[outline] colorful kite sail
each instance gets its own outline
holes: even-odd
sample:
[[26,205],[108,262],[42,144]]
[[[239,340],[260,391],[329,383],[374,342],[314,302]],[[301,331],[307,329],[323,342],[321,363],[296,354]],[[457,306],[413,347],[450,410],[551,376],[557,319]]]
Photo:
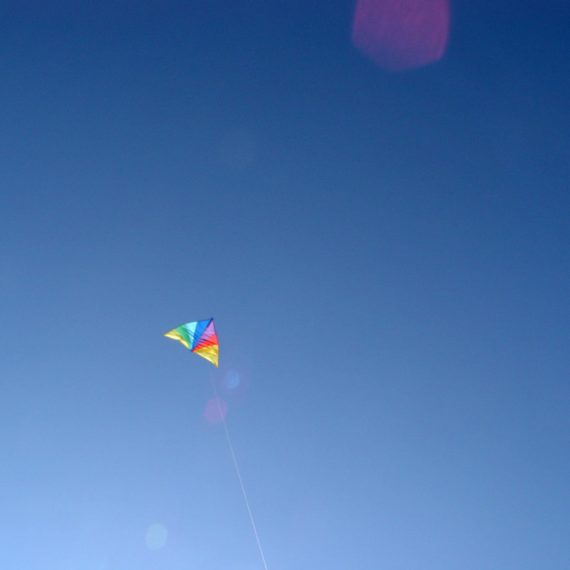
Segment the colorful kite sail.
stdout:
[[209,361],[218,368],[219,350],[218,338],[214,327],[214,323],[213,319],[209,319],[183,324],[164,334],[164,336],[179,341],[188,349]]

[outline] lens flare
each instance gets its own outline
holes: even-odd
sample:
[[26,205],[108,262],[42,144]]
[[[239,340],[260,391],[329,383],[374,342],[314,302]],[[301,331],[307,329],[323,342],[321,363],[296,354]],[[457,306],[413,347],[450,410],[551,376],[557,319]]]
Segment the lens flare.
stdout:
[[146,545],[149,550],[158,550],[164,547],[166,544],[168,536],[168,532],[165,526],[159,523],[154,523],[148,527],[145,537],[145,541]]
[[444,55],[448,41],[450,21],[449,0],[358,0],[355,13],[352,36],[354,45],[384,69],[397,71],[420,67],[436,62]]
[[203,413],[203,417],[208,423],[213,424],[221,423],[227,416],[228,406],[226,402],[220,398],[214,397],[207,402]]
[[241,378],[239,373],[235,370],[231,369],[224,375],[224,387],[229,391],[235,390],[240,386],[241,382]]
[[220,150],[222,160],[226,166],[234,170],[246,170],[255,163],[256,159],[257,151],[255,139],[251,133],[247,130],[239,129],[230,132],[226,134],[222,141]]

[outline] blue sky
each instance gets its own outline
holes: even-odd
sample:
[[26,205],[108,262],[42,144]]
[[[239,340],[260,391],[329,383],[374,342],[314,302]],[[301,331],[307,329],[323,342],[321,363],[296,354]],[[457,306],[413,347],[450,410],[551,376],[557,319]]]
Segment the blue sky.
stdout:
[[[216,382],[229,406],[228,420],[270,570],[390,570],[562,570],[570,567],[569,529],[570,214],[570,82],[567,29],[570,12],[564,2],[453,1],[450,42],[445,57],[434,65],[402,73],[384,72],[351,46],[352,2],[125,1],[0,3],[0,128],[1,216],[0,505],[0,566],[14,570],[250,570],[262,568],[220,425],[209,425],[202,415]],[[215,316],[221,346],[219,371],[160,335],[180,323]]]

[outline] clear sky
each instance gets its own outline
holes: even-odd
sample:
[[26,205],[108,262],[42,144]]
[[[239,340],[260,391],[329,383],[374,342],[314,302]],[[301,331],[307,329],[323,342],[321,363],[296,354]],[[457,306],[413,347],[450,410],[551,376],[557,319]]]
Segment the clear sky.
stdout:
[[[437,63],[409,71],[387,72],[353,46],[350,36],[355,4],[347,0],[220,0],[12,1],[0,2],[0,452],[0,567],[7,570],[258,570],[262,567],[220,424],[208,423],[203,414],[216,382],[229,406],[227,417],[270,570],[567,570],[570,566],[570,349],[570,55],[566,1],[457,0],[452,3],[450,36],[445,55]],[[214,316],[222,348],[219,370],[161,335],[178,324]]]

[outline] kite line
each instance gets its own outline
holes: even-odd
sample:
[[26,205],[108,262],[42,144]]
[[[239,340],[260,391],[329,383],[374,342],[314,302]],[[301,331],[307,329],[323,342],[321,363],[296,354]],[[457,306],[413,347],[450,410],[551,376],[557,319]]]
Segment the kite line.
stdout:
[[222,421],[226,440],[230,453],[235,471],[240,487],[251,525],[256,541],[262,563],[265,570],[269,570],[267,564],[255,521],[248,497],[240,470],[235,451],[230,435],[227,423],[225,419],[225,415],[222,409],[219,395],[213,380],[212,383],[219,415]]

